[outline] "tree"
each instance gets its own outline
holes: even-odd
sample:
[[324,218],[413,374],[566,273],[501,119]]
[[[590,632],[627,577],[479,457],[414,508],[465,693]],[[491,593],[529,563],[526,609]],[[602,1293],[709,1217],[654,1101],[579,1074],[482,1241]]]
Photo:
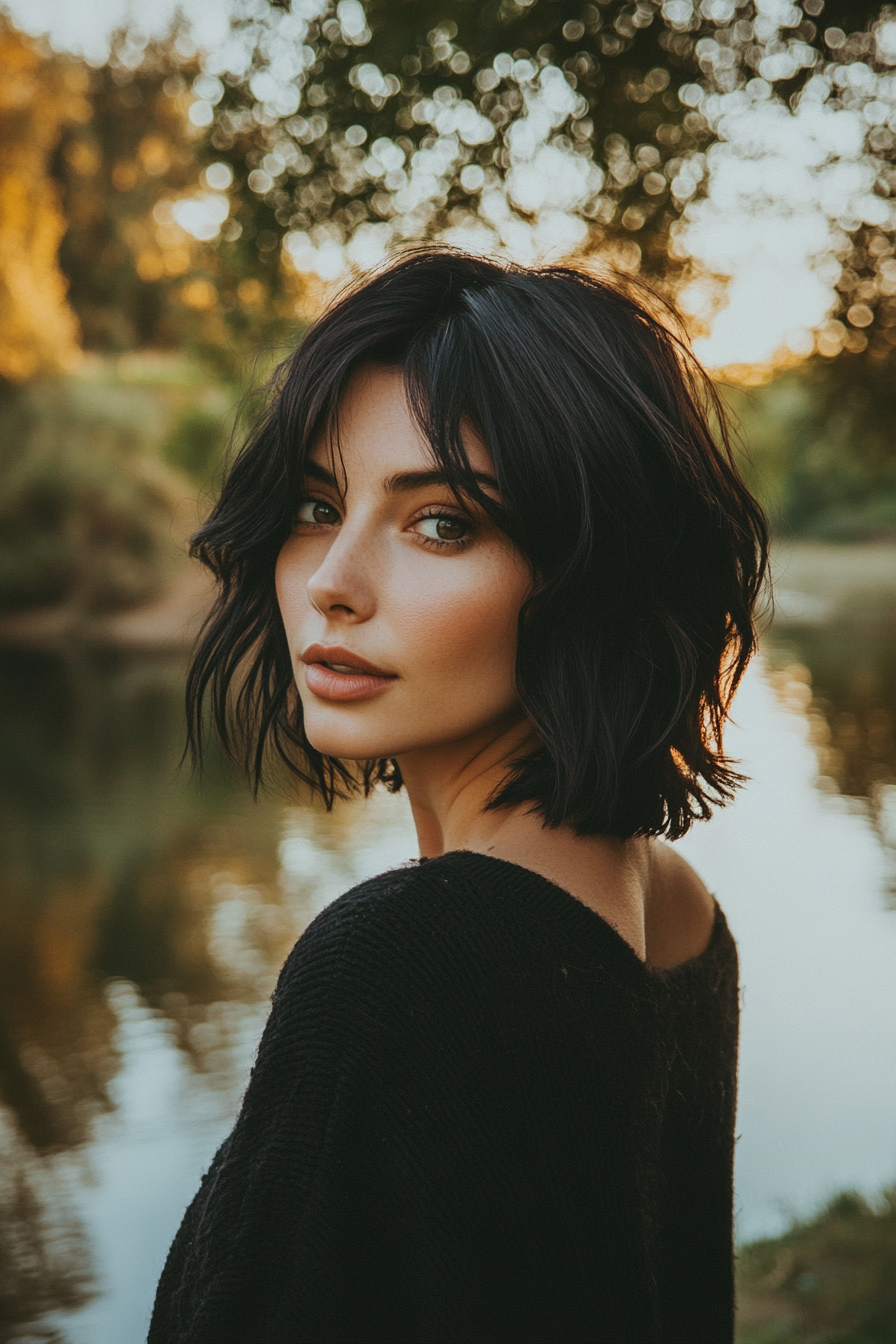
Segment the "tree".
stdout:
[[252,249],[246,265],[244,250],[229,243],[226,222],[230,208],[225,182],[203,175],[202,130],[188,115],[196,99],[190,88],[199,71],[197,54],[179,25],[163,41],[147,42],[125,30],[114,35],[109,61],[97,70],[82,67],[84,116],[64,126],[52,161],[67,225],[60,247],[60,262],[87,349],[113,353],[136,348],[192,349],[231,375],[242,353],[276,338],[286,319],[294,328],[293,296],[276,259]]
[[67,367],[78,351],[77,323],[66,301],[66,284],[58,263],[58,247],[65,227],[57,189],[49,174],[49,161],[62,127],[84,114],[81,73],[71,64],[46,59],[37,46],[20,35],[0,15],[0,380],[17,383],[35,374]]
[[159,236],[153,213],[168,195],[182,195],[198,186],[199,171],[186,119],[185,79],[197,73],[195,61],[185,60],[178,50],[176,34],[168,42],[147,48],[122,33],[116,36],[108,64],[85,72],[87,116],[65,128],[54,157],[54,172],[60,185],[67,224],[60,257],[87,348],[113,351],[175,342],[177,335],[171,312],[172,300],[193,266],[192,240],[176,230],[173,237]]
[[584,5],[575,0],[373,0],[295,1],[289,8],[263,0],[237,0],[231,41],[200,66],[180,33],[154,46],[120,33],[107,67],[90,75],[90,121],[68,131],[56,164],[70,221],[61,256],[88,345],[106,347],[193,341],[209,351],[258,345],[296,322],[296,274],[306,289],[334,277],[350,262],[366,265],[397,242],[437,236],[490,248],[602,255],[675,288],[688,264],[678,233],[706,186],[709,162],[728,120],[765,98],[783,111],[811,99],[864,118],[866,141],[858,166],[877,208],[866,218],[844,216],[839,222],[840,309],[818,339],[823,360],[847,352],[885,361],[896,337],[896,267],[887,194],[896,187],[893,157],[896,92],[891,64],[896,21],[868,0],[822,0],[771,7],[728,0],[614,0]]
[[[636,0],[594,4],[476,0],[342,0],[335,8],[296,2],[289,9],[261,0],[244,0],[235,15],[232,43],[214,55],[193,87],[199,100],[190,115],[209,126],[208,154],[221,156],[233,171],[240,212],[262,254],[284,243],[300,269],[328,277],[348,258],[370,259],[392,241],[435,236],[478,237],[486,244],[523,243],[527,228],[545,217],[561,252],[602,250],[626,266],[665,279],[677,277],[684,257],[675,240],[676,225],[689,200],[706,188],[706,153],[735,94],[742,100],[770,94],[793,105],[822,74],[840,105],[880,97],[887,60],[866,66],[880,35],[866,30],[880,10],[866,0],[830,0],[827,45],[809,14],[820,15],[824,0],[763,10],[731,0]],[[886,152],[893,137],[878,130],[870,136],[875,165]],[[845,84],[862,64],[871,77],[862,95]]]
[[[772,99],[781,111],[785,105],[821,133],[814,175],[827,174],[829,186],[824,203],[831,225],[829,279],[836,283],[837,301],[832,318],[818,335],[817,348],[822,358],[833,359],[842,353],[868,355],[872,363],[888,359],[896,341],[896,206],[890,201],[896,191],[896,8],[842,1],[804,0],[804,11],[818,19],[818,25],[807,17],[787,35],[760,13],[738,38],[739,23],[734,26],[734,42],[726,46],[717,38],[696,44],[706,95],[699,104],[714,133],[724,138],[726,125],[753,102]],[[784,27],[792,26],[800,12],[794,5],[790,16],[783,15]],[[830,174],[831,167],[838,169],[839,181]],[[839,135],[829,135],[836,123]]]
[[538,0],[529,6],[473,0],[373,0],[365,7],[348,0],[316,19],[310,5],[283,9],[248,0],[236,17],[232,44],[212,59],[193,87],[200,100],[191,115],[210,124],[208,151],[229,163],[240,204],[238,219],[251,218],[256,248],[272,252],[282,239],[301,269],[329,278],[341,261],[340,246],[359,262],[372,259],[394,241],[440,235],[460,239],[478,229],[485,244],[519,240],[545,217],[566,251],[611,246],[618,263],[660,275],[670,270],[670,229],[701,179],[709,129],[703,117],[683,104],[678,91],[698,72],[688,25],[667,26],[655,0],[585,5]]
[[[493,248],[509,242],[520,252],[552,238],[558,253],[598,253],[675,290],[688,272],[682,237],[699,202],[730,122],[763,103],[785,118],[818,110],[849,123],[853,146],[819,165],[838,172],[830,202],[831,253],[826,262],[834,306],[806,369],[812,411],[801,428],[824,443],[837,469],[788,479],[786,508],[791,525],[811,529],[838,506],[825,480],[849,480],[854,521],[890,517],[873,502],[883,490],[890,500],[896,465],[890,395],[896,346],[896,113],[896,9],[870,0],[811,0],[774,6],[759,0],[611,0],[583,5],[576,0],[377,0],[281,5],[244,0],[236,12],[232,41],[194,81],[193,119],[209,128],[201,153],[233,173],[231,235],[239,229],[243,265],[276,255],[280,244],[308,287],[339,274],[346,262],[369,263],[396,241],[440,236]],[[797,447],[791,456],[804,465],[817,457]]]

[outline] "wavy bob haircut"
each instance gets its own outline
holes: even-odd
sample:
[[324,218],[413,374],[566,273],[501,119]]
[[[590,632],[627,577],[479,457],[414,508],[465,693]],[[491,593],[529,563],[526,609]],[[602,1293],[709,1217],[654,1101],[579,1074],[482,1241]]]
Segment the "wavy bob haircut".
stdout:
[[[302,494],[305,457],[317,437],[336,431],[340,404],[355,370],[368,363],[402,368],[410,407],[453,490],[485,509],[529,560],[535,584],[519,616],[517,683],[521,702],[541,738],[537,752],[513,764],[489,806],[530,803],[552,827],[567,822],[581,834],[680,836],[715,803],[727,802],[741,779],[722,751],[722,729],[734,691],[755,648],[754,607],[764,582],[768,537],[763,513],[737,473],[718,396],[687,347],[672,311],[640,284],[559,266],[523,268],[435,247],[413,253],[342,296],[311,328],[271,382],[263,412],[226,478],[219,502],[194,539],[193,552],[219,580],[219,596],[199,639],[187,691],[190,746],[201,761],[205,709],[230,754],[242,762],[256,787],[276,757],[331,802],[381,780],[398,789],[402,778],[395,762],[346,763],[320,755],[306,739],[290,654],[275,597],[275,564]],[[490,450],[502,501],[498,504],[478,486],[465,453],[463,429],[473,427]]]

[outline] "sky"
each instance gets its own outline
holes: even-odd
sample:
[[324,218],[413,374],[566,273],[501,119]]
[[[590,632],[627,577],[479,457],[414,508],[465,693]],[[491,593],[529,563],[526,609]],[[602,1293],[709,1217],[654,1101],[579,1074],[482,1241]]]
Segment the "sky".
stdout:
[[163,35],[168,29],[177,12],[182,12],[191,26],[198,46],[211,48],[223,41],[227,34],[229,5],[226,0],[79,0],[5,0],[5,6],[18,27],[33,34],[49,34],[54,46],[61,50],[68,50],[101,64],[107,54],[110,34],[118,28],[132,22],[150,37]]
[[[682,296],[683,307],[703,324],[694,344],[698,355],[710,368],[767,364],[785,349],[800,357],[812,350],[812,331],[823,323],[832,308],[837,267],[830,259],[831,227],[824,205],[825,157],[842,150],[849,126],[808,107],[797,116],[777,104],[757,102],[722,120],[723,139],[710,156],[709,197],[694,207],[684,243],[702,268],[729,277],[720,297],[718,288],[697,283]],[[197,45],[208,50],[222,44],[227,31],[228,0],[91,0],[77,5],[70,0],[6,0],[14,22],[31,33],[48,33],[54,45],[100,63],[107,52],[109,34],[118,26],[131,21],[150,36],[163,34],[179,8],[191,25]],[[564,220],[557,214],[540,222],[538,244],[547,255],[562,251]]]

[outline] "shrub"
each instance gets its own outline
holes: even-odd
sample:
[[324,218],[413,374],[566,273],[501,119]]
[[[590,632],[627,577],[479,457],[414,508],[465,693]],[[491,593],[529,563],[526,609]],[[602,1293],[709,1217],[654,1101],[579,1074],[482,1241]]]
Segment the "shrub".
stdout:
[[739,1261],[739,1315],[738,1344],[891,1344],[896,1337],[896,1187],[885,1191],[876,1206],[851,1191],[836,1196],[814,1219],[796,1222],[779,1238],[759,1240],[742,1248]]
[[161,459],[157,447],[164,425],[163,411],[149,392],[69,378],[28,384],[17,390],[6,390],[0,400],[0,612],[45,605],[69,604],[85,614],[112,610],[151,599],[163,589],[183,552],[173,526],[175,510],[190,489]]

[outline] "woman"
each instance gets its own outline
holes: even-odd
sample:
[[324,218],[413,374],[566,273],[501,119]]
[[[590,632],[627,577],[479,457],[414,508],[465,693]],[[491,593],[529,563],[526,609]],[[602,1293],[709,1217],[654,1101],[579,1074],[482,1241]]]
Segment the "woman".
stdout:
[[274,384],[267,411],[233,468],[194,549],[222,585],[189,681],[194,743],[208,698],[216,728],[258,781],[271,755],[332,799],[378,782],[409,793],[422,859],[355,887],[316,918],[285,963],[241,1113],[185,1217],[162,1276],[150,1333],[153,1344],[343,1341],[564,1341],[717,1344],[733,1339],[732,1175],[737,1015],[737,954],[722,913],[689,865],[656,837],[678,838],[739,782],[720,746],[727,706],[754,647],[753,608],[763,580],[767,537],[761,512],[708,425],[725,421],[697,366],[643,291],[564,268],[512,268],[442,249],[417,252],[344,297],[311,329]]

